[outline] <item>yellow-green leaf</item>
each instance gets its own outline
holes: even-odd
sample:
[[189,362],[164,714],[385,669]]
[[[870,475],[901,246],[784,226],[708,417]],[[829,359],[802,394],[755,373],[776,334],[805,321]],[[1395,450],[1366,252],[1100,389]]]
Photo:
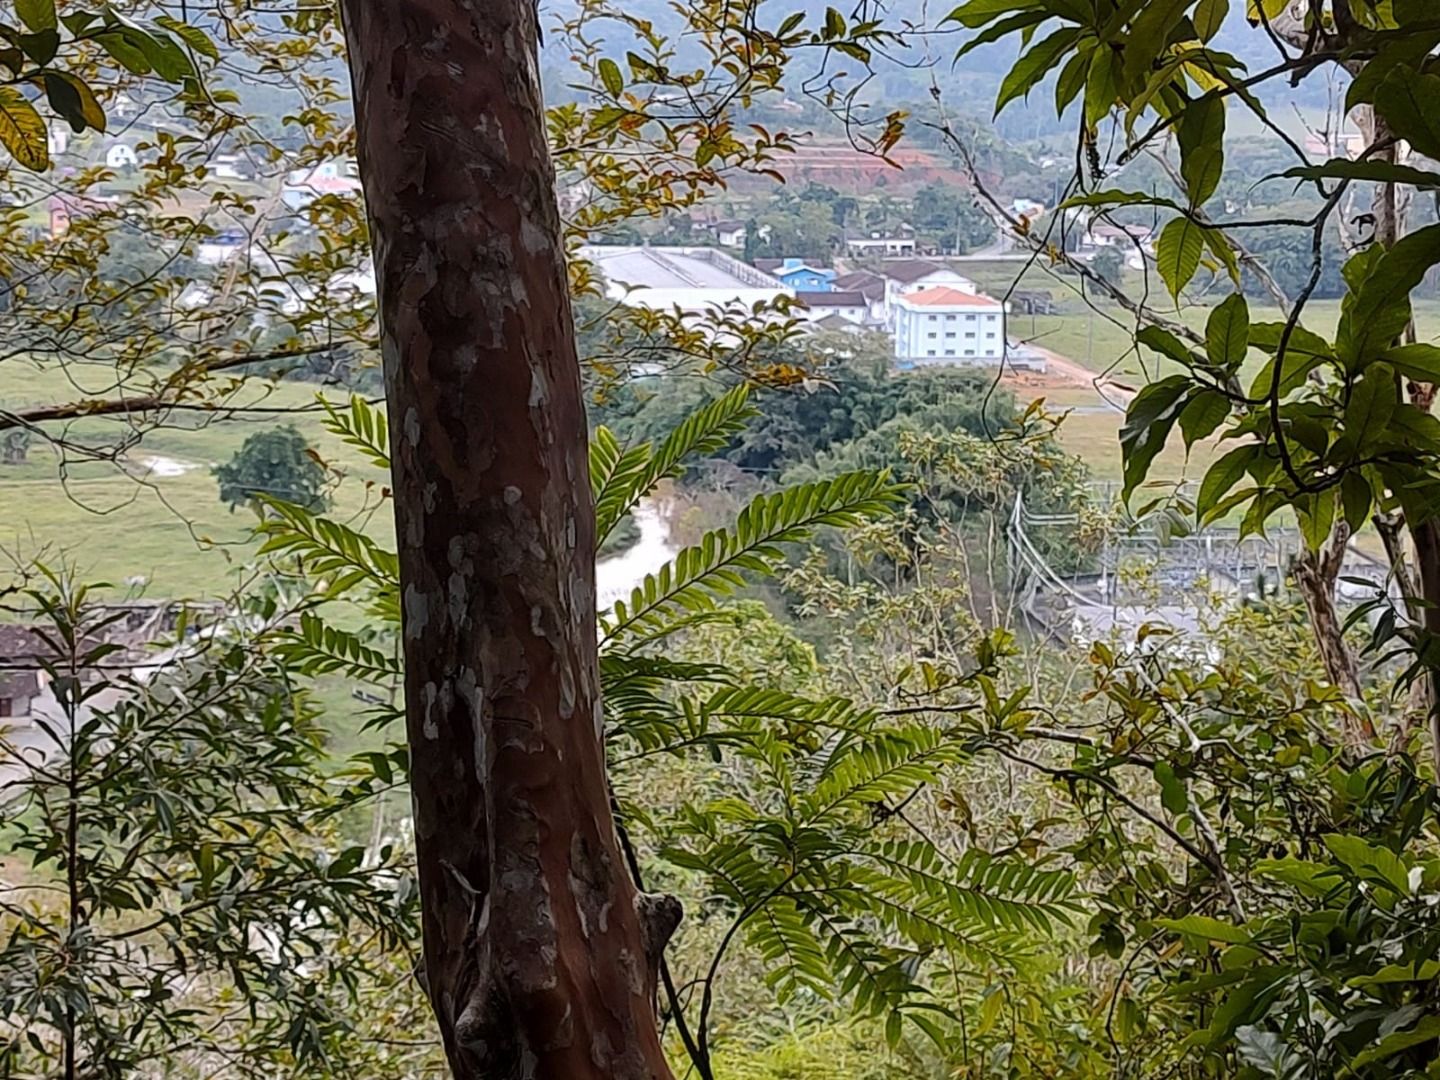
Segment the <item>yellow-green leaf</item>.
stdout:
[[45,170],[49,164],[46,123],[27,98],[16,87],[0,85],[0,142],[22,166],[37,172]]
[[1157,266],[1160,274],[1174,300],[1178,301],[1180,293],[1190,282],[1198,269],[1204,246],[1204,228],[1187,217],[1181,216],[1170,221],[1161,232],[1157,246]]
[[33,32],[57,29],[57,15],[54,0],[15,0],[16,12],[25,26]]

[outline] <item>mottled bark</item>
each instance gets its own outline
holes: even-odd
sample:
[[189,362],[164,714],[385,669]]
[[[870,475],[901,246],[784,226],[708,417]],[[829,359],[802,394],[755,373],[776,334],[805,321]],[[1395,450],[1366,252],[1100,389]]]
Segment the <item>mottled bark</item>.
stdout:
[[537,15],[533,0],[343,0],[355,99],[359,161],[372,226],[393,459],[395,512],[401,571],[407,726],[424,937],[424,978],[456,1077],[492,1080],[652,1080],[671,1076],[661,1053],[654,1007],[655,965],[679,915],[675,902],[638,895],[621,857],[609,808],[597,674],[593,513],[587,475],[584,411],[537,70]]
[[1357,711],[1347,723],[1345,734],[1348,743],[1358,748],[1364,746],[1375,735],[1373,725],[1360,704],[1362,692],[1356,659],[1344,639],[1342,622],[1339,617],[1335,600],[1336,587],[1350,537],[1349,526],[1341,522],[1318,553],[1304,552],[1296,561],[1294,569],[1295,582],[1305,604],[1320,656],[1329,680],[1356,704]]

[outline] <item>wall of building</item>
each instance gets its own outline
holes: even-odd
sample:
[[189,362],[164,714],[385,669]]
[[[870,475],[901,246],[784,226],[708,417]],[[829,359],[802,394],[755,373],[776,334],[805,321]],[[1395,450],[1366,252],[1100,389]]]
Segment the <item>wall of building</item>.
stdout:
[[998,305],[994,311],[982,309],[913,308],[900,303],[895,310],[895,356],[900,366],[917,366],[929,364],[958,364],[991,365],[1001,362],[1005,349],[1005,320],[1003,310]]

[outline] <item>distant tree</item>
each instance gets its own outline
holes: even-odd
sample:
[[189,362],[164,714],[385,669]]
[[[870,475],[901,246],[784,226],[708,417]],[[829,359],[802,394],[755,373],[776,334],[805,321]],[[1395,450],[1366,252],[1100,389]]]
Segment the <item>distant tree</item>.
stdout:
[[25,463],[32,440],[32,432],[27,428],[17,428],[0,434],[0,464],[11,465],[17,465]]
[[227,464],[216,466],[213,471],[219,485],[221,501],[233,508],[254,501],[258,495],[281,498],[314,511],[328,508],[329,499],[325,491],[326,471],[303,436],[291,425],[252,434]]
[[1096,254],[1091,263],[1091,269],[1106,281],[1117,286],[1123,284],[1125,260],[1120,252],[1111,248],[1106,248]]

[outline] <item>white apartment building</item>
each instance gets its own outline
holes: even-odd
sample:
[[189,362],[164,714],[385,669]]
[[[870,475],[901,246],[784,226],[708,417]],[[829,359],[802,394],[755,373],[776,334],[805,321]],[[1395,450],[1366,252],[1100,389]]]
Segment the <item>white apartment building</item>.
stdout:
[[1006,308],[1004,303],[983,294],[946,286],[936,286],[901,295],[893,303],[893,314],[896,364],[901,369],[937,364],[987,366],[1000,364],[1004,358],[1006,345]]

